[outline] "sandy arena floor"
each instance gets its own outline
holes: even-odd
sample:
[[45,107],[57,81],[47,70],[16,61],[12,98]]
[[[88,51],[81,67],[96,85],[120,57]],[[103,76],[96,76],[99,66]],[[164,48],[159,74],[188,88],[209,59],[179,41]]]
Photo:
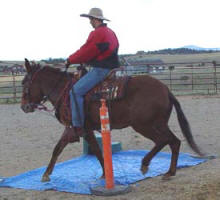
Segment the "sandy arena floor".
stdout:
[[[139,182],[137,186],[133,185],[131,193],[112,197],[106,197],[106,199],[113,200],[128,200],[126,199],[149,200],[220,200],[220,159],[218,158],[220,150],[220,120],[219,116],[220,110],[220,96],[186,96],[184,97],[178,97],[184,111],[190,123],[195,140],[200,147],[207,153],[213,155],[217,155],[217,158],[196,166],[188,168],[179,169],[175,177],[168,181],[162,181],[161,176],[149,179]],[[0,176],[13,176],[32,169],[47,165],[53,149],[63,130],[63,126],[54,118],[41,112],[37,112],[30,114],[26,114],[21,111],[19,103],[14,105],[0,105],[0,118],[1,122],[0,131]],[[0,200],[60,200],[64,199],[91,200],[95,199],[100,200],[104,198],[91,195],[80,195],[69,193],[50,191],[29,191],[18,189],[0,188]],[[122,130],[112,131],[112,140],[122,142],[123,149],[150,149],[154,144],[136,133],[131,128],[127,128]],[[81,143],[69,144],[59,158],[58,163],[67,160],[82,154],[82,141]],[[186,152],[193,153],[189,148],[184,139],[180,130],[174,110],[169,123],[171,128],[182,141],[181,152]],[[169,151],[168,146],[162,151]]]

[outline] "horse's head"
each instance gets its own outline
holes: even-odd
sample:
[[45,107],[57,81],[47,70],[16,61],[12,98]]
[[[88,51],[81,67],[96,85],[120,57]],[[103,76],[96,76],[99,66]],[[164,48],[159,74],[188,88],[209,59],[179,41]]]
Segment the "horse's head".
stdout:
[[41,90],[40,85],[39,76],[38,78],[39,73],[41,70],[42,69],[40,65],[33,62],[31,64],[26,58],[25,61],[25,67],[27,72],[22,82],[23,90],[21,105],[21,109],[26,113],[30,112],[34,112],[35,108],[39,105],[42,100],[44,96]]

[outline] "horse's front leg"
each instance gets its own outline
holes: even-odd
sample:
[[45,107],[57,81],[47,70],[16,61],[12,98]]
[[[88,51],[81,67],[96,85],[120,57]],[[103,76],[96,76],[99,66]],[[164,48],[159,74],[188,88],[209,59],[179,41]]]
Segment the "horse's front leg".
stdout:
[[93,131],[88,131],[88,133],[85,137],[86,142],[87,141],[90,146],[91,150],[95,155],[99,161],[103,171],[103,173],[101,177],[101,178],[105,178],[104,167],[104,161],[103,157],[102,152],[95,137],[95,135]]
[[53,151],[52,157],[46,170],[42,177],[41,181],[44,182],[50,181],[50,179],[49,175],[53,173],[52,172],[54,168],[56,162],[58,158],[58,157],[61,153],[68,143],[79,142],[79,137],[74,134],[73,134],[72,130],[71,130],[67,127],[66,127],[63,134],[62,135],[60,139],[56,145]]

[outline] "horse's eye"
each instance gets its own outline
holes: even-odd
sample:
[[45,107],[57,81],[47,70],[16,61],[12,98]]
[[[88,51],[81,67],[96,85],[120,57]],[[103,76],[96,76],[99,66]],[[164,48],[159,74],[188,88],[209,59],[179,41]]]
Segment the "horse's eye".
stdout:
[[25,80],[24,81],[23,79],[21,83],[23,87],[25,84]]

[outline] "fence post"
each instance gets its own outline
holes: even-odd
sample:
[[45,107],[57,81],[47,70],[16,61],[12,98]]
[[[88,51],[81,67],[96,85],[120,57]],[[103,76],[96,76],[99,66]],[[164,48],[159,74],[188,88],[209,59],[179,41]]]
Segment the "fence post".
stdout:
[[217,80],[216,67],[216,61],[213,61],[212,64],[213,64],[214,72],[213,77],[214,75],[214,82],[215,92],[217,95],[218,91]]
[[173,69],[174,71],[175,66],[170,66],[168,67],[169,69],[170,74],[169,72],[170,80],[170,89],[172,92],[172,76],[171,78],[172,73],[171,73]]
[[16,101],[16,85],[15,76],[14,72],[12,72],[13,84],[13,94],[14,104]]
[[192,65],[192,71],[191,69],[192,75],[192,93],[194,89],[194,65]]

